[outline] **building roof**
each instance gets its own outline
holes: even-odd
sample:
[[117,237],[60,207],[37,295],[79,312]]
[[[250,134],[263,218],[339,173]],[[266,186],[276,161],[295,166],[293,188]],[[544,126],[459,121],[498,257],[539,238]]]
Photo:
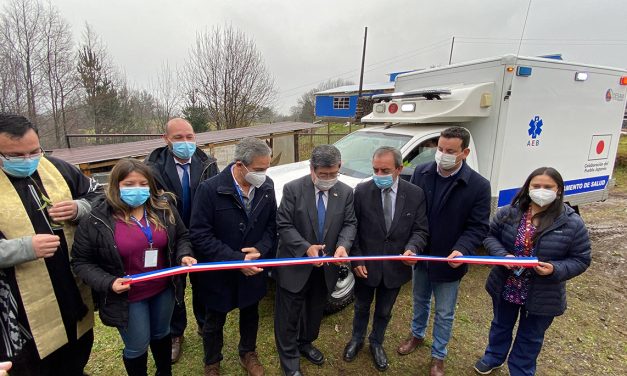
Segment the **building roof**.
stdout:
[[[164,141],[160,138],[155,139],[114,144],[87,146],[65,149],[53,149],[51,155],[61,159],[69,163],[77,165],[81,164],[115,160],[127,157],[141,157],[147,155],[156,148],[164,145]],[[224,130],[199,133],[195,136],[198,146],[205,146],[211,144],[216,144],[234,142],[246,137],[260,137],[274,135],[287,134],[308,129],[319,128],[323,124],[318,124],[299,122],[280,122],[254,126]]]
[[[322,91],[315,93],[315,95],[340,94],[358,93],[359,89],[359,85],[348,85]],[[385,90],[389,90],[394,89],[394,82],[384,82],[386,83],[363,84],[362,90],[365,92],[372,91]]]

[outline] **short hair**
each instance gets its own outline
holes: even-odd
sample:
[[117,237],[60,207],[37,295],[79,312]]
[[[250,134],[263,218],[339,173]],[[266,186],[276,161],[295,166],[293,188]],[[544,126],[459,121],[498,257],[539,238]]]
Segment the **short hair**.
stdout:
[[390,153],[393,154],[396,169],[402,166],[403,165],[402,160],[402,156],[400,152],[397,148],[390,146],[382,146],[375,150],[373,154],[373,159],[380,156]]
[[35,133],[39,133],[37,127],[29,120],[25,117],[20,115],[14,114],[4,113],[0,113],[0,134],[4,133],[8,134],[10,138],[19,139],[23,137],[28,131],[32,129]]
[[465,149],[469,147],[470,137],[470,133],[465,128],[456,126],[445,129],[441,132],[440,136],[446,138],[458,138],[462,140],[462,149]]
[[254,158],[262,156],[270,156],[272,152],[271,148],[263,141],[259,139],[252,137],[248,137],[241,140],[235,147],[234,160],[236,162],[240,161],[246,166],[250,165],[253,161]]
[[310,159],[310,166],[314,169],[321,167],[333,167],[341,164],[341,154],[339,150],[335,146],[326,144],[316,146],[312,151]]

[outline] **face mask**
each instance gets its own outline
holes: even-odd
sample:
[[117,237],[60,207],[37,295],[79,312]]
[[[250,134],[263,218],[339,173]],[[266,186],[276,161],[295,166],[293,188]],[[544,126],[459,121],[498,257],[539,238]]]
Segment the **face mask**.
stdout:
[[393,185],[394,181],[393,175],[391,174],[389,175],[373,175],[373,180],[375,184],[378,188],[383,189],[389,188]]
[[435,160],[439,168],[443,170],[448,170],[453,169],[457,162],[456,159],[456,155],[446,154],[445,154],[438,150],[435,155]]
[[553,202],[557,198],[557,194],[554,190],[539,188],[541,189],[535,189],[529,190],[529,196],[533,202],[542,207],[543,207]]
[[176,157],[181,159],[186,160],[190,159],[193,155],[196,149],[196,144],[193,142],[188,142],[182,141],[184,142],[172,142],[172,151]]
[[249,171],[245,165],[243,165],[245,169],[246,167],[247,172],[244,176],[245,180],[256,188],[258,188],[265,182],[266,178],[266,173],[264,172]]
[[3,164],[2,169],[8,174],[15,177],[24,178],[30,176],[37,170],[38,166],[41,156],[36,156],[38,157],[20,158],[2,159]]
[[120,189],[120,197],[122,201],[131,207],[135,208],[142,205],[147,201],[150,196],[150,187],[124,187]]
[[314,182],[315,187],[319,190],[322,191],[327,191],[329,190],[337,183],[338,179],[336,178],[325,180],[321,179],[316,176]]

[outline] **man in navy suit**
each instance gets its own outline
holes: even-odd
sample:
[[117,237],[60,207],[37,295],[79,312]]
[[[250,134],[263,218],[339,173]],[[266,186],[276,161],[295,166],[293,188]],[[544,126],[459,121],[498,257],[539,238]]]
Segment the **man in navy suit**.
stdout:
[[[425,196],[422,189],[399,178],[403,166],[401,153],[396,148],[384,146],[375,151],[372,162],[373,170],[373,179],[358,185],[355,191],[354,203],[356,216],[358,222],[357,235],[351,251],[351,256],[374,255],[413,255],[423,252],[427,243],[428,233]],[[343,357],[345,361],[352,361],[362,347],[368,324],[371,304],[376,297],[372,329],[369,339],[370,349],[375,366],[381,372],[388,368],[387,356],[382,346],[386,329],[391,317],[392,309],[402,285],[411,280],[412,276],[411,262],[404,264],[397,261],[357,261],[352,263],[356,277],[354,314],[352,338],[345,348]]]
[[[173,118],[167,122],[163,138],[166,145],[153,150],[146,158],[144,162],[153,169],[158,187],[177,196],[176,207],[185,225],[189,228],[192,202],[200,183],[218,174],[216,159],[207,155],[200,149],[196,147],[196,135],[191,125],[187,120],[180,118]],[[171,360],[174,363],[180,359],[184,332],[187,325],[187,320],[184,296],[186,281],[186,275],[174,277],[177,285],[177,298],[171,322],[172,348]],[[193,292],[193,309],[200,333],[204,320],[204,310]],[[190,279],[194,285],[195,277],[191,275]]]
[[[441,132],[434,162],[417,166],[410,181],[422,188],[426,196],[429,227],[429,242],[424,253],[429,255],[453,258],[465,255],[473,255],[488,233],[491,198],[490,184],[486,179],[467,165],[465,161],[469,154],[470,133],[462,127],[451,127]],[[433,330],[432,356],[430,372],[431,376],[444,376],[444,360],[447,354],[447,345],[451,335],[460,281],[467,271],[467,266],[452,261],[447,263],[437,262],[422,262],[415,265],[413,277],[413,318],[411,327],[412,333],[399,347],[397,352],[402,355],[409,354],[418,346],[423,344],[429,315],[432,294],[435,299],[435,316]]]

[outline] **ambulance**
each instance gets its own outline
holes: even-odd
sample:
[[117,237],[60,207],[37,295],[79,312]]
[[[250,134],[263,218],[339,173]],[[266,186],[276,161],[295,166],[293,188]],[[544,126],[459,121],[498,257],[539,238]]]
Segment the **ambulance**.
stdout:
[[[402,177],[409,180],[416,166],[433,161],[438,138],[441,131],[451,126],[463,126],[471,135],[468,165],[491,182],[492,213],[499,207],[509,204],[531,171],[542,166],[555,167],[565,179],[565,201],[577,209],[579,205],[607,199],[620,137],[627,96],[627,70],[569,62],[553,59],[507,55],[502,56],[401,74],[396,78],[394,92],[373,96],[373,111],[360,120],[368,126],[348,135],[335,143],[342,155],[340,180],[353,187],[372,177],[371,160],[374,151],[381,146],[394,146],[402,152],[404,165]],[[271,168],[267,173],[275,181],[278,203],[282,192],[282,186],[289,181],[309,173],[308,160]],[[352,295],[353,279],[350,271],[341,277],[330,300],[331,311],[341,307]]]

